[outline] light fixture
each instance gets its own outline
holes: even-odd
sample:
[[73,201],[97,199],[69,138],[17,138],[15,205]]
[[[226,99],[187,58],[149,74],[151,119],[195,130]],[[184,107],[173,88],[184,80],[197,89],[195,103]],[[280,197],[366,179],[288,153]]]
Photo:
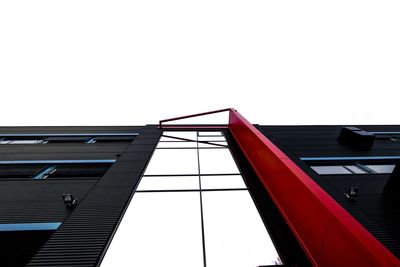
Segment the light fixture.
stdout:
[[63,201],[67,209],[73,209],[77,206],[78,202],[79,201],[70,194],[62,194]]
[[358,198],[359,187],[353,186],[352,185],[349,189],[348,193],[344,193],[345,197],[352,201],[356,201]]

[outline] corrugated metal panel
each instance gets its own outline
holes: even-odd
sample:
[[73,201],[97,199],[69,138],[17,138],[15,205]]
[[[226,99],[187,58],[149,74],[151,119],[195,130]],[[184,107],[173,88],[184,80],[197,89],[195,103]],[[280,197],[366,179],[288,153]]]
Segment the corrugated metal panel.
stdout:
[[[400,156],[400,142],[396,142],[389,140],[376,140],[372,148],[368,151],[356,150],[341,144],[337,140],[342,126],[259,126],[260,131],[282,149],[299,166],[316,182],[327,192],[345,209],[355,218],[377,239],[389,250],[399,258],[400,256],[400,210],[397,203],[392,203],[385,198],[382,192],[388,178],[390,174],[358,175],[347,175],[343,176],[337,175],[319,176],[308,167],[299,157],[329,157],[396,156]],[[400,125],[372,126],[356,126],[362,129],[369,131],[400,131]],[[352,202],[345,198],[343,193],[348,191],[350,186],[358,186],[360,189],[359,194],[359,198],[356,202]]]
[[155,127],[149,126],[144,128],[142,132],[122,154],[117,161],[94,187],[80,204],[71,214],[34,257],[31,261],[28,266],[94,266],[98,264],[102,257],[118,224],[135,187],[147,163],[160,136],[160,131]]

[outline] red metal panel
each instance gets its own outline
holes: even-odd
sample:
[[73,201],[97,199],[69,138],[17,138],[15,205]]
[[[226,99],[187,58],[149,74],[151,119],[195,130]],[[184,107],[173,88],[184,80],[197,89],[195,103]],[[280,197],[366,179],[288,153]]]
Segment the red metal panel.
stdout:
[[323,190],[303,171],[278,148],[235,110],[230,110],[229,129],[269,193],[314,266],[400,266],[400,261],[377,240],[357,221]]

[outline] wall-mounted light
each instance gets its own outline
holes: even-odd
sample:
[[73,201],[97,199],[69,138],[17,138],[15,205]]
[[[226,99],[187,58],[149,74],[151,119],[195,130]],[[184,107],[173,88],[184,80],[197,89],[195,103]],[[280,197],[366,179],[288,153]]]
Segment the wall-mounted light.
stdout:
[[345,197],[352,201],[356,201],[358,198],[359,187],[351,186],[349,189],[348,193],[344,193]]
[[78,202],[79,201],[70,194],[62,194],[62,198],[65,205],[67,209],[73,209],[77,206]]

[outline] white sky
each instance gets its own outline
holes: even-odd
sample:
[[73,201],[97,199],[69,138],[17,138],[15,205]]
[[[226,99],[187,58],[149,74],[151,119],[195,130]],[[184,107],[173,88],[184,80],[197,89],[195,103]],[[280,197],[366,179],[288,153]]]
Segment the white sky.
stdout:
[[199,1],[117,1],[56,0],[20,1],[0,1],[0,125],[131,125],[155,123],[160,119],[233,106],[254,124],[364,124],[399,124],[400,54],[400,1],[234,1],[205,0]]

